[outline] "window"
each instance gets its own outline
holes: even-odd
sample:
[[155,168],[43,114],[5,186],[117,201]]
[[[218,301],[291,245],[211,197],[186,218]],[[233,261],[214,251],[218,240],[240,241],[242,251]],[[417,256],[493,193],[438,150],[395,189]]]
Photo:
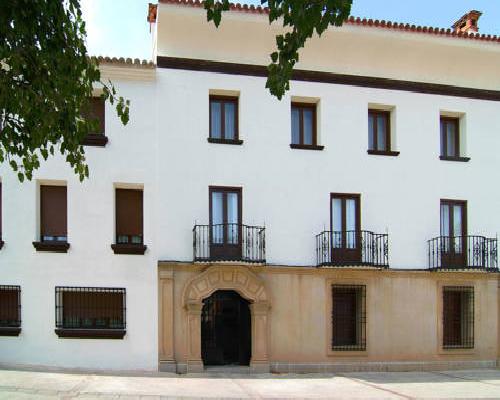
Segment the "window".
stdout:
[[456,268],[465,267],[467,263],[467,205],[466,201],[456,200],[441,200],[440,211],[441,260],[441,267]]
[[102,147],[106,145],[109,139],[105,135],[105,102],[103,98],[99,97],[92,97],[89,102],[89,107],[88,111],[84,113],[84,117],[93,120],[97,120],[98,127],[96,132],[89,133],[83,142],[83,145],[94,146],[98,146]]
[[0,180],[0,249],[2,248],[4,243],[2,239],[2,183]]
[[21,331],[21,310],[20,293],[21,291],[20,286],[12,286],[0,285],[0,336],[18,336]]
[[474,288],[463,286],[445,286],[443,289],[443,349],[470,349],[474,348]]
[[391,151],[391,140],[390,111],[386,111],[371,109],[369,109],[368,114],[368,154],[397,156],[400,152]]
[[316,114],[316,104],[304,103],[297,103],[293,102],[291,106],[291,143],[290,147],[296,149],[303,149],[322,150],[325,146],[317,146],[317,132],[316,125],[317,127]]
[[116,209],[116,243],[111,246],[116,254],[144,254],[146,247],[143,240],[143,193],[142,189],[121,189],[117,188],[115,191]]
[[220,96],[213,96],[212,94],[209,98],[210,111],[209,109],[210,121],[210,133],[208,141],[214,143],[241,144],[244,142],[238,139],[238,97]]
[[67,186],[40,185],[40,242],[34,242],[33,244],[37,251],[44,251],[67,252],[69,245],[67,241]]
[[356,263],[361,261],[361,250],[360,199],[360,195],[356,194],[344,194],[332,193],[330,198],[331,204],[331,228],[332,260],[337,263],[342,264]]
[[440,128],[441,132],[440,136],[441,148],[441,152],[440,159],[450,161],[462,161],[466,162],[471,159],[467,157],[461,157],[460,138],[460,121],[458,117],[450,117],[440,116]]
[[55,287],[56,307],[56,333],[59,337],[106,338],[122,339],[125,334],[126,325],[125,304],[126,289],[122,288],[65,287]]
[[241,252],[242,248],[241,243],[242,226],[241,221],[242,207],[241,196],[241,188],[219,187],[209,187],[210,203],[210,245],[211,243],[210,253],[212,258],[225,259],[223,258],[234,259],[241,258]]
[[332,350],[347,351],[362,351],[366,350],[366,286],[362,285],[332,285]]

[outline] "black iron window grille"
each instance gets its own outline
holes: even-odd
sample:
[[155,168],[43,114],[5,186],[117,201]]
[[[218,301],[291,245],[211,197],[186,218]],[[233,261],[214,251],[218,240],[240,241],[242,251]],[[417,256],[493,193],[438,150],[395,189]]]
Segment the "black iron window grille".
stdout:
[[366,285],[332,285],[332,350],[337,351],[366,351]]
[[4,285],[0,285],[0,336],[16,336],[20,334],[21,330],[21,290],[20,286]]
[[126,329],[126,290],[122,288],[78,287],[55,287],[55,293],[56,333],[60,337],[67,337],[104,338],[121,339],[125,335]]
[[445,286],[443,289],[443,349],[470,349],[474,348],[474,288],[466,286]]

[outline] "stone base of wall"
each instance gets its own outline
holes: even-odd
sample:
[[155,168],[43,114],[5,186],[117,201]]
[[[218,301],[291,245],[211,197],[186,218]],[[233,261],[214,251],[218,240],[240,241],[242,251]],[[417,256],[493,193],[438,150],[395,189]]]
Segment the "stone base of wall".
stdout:
[[189,370],[187,363],[165,364],[160,363],[160,372],[175,372],[179,374],[193,373],[196,374],[215,374],[219,373],[228,374],[251,374],[274,373],[338,373],[361,372],[404,372],[427,371],[463,370],[474,369],[489,369],[496,368],[500,365],[497,360],[481,360],[477,361],[453,361],[387,362],[348,362],[326,363],[302,363],[272,362],[266,366],[258,365],[251,365],[247,367],[237,366],[213,366],[194,371]]
[[169,369],[163,369],[162,363],[160,363],[160,372],[175,372],[179,374],[194,373],[194,374],[203,373],[226,373],[249,374],[257,374],[268,373],[272,372],[271,367],[269,363],[253,363],[249,366],[211,366],[207,368],[202,366],[196,369],[191,368],[188,364],[184,363],[179,363],[175,364],[176,368],[173,371]]
[[278,373],[326,373],[359,372],[403,372],[426,371],[439,371],[464,369],[497,368],[497,360],[482,360],[480,361],[445,361],[397,362],[349,362],[327,363],[299,363],[277,362],[271,362],[271,372]]

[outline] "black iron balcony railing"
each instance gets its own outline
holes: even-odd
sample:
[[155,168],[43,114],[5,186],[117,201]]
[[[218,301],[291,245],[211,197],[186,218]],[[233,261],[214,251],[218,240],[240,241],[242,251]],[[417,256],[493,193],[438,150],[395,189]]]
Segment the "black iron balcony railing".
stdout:
[[253,263],[265,263],[265,227],[257,226],[250,226],[242,224],[232,223],[224,224],[202,225],[195,225],[193,229],[193,243],[194,261],[210,262],[211,261],[239,261]]
[[481,236],[439,236],[428,241],[428,257],[430,269],[465,269],[492,270],[498,270],[497,259],[497,238],[488,238]]
[[382,268],[388,267],[388,234],[377,234],[370,231],[324,231],[316,236],[316,244],[317,266],[372,266]]

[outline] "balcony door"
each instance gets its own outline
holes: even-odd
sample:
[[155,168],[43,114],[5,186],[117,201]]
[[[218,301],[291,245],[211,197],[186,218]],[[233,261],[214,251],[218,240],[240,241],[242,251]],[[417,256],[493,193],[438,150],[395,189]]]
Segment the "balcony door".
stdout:
[[241,188],[217,187],[210,187],[210,257],[222,260],[234,260],[241,259],[242,249],[242,226],[241,221],[242,207],[241,196],[242,198]]
[[356,194],[335,194],[331,193],[331,247],[332,261],[339,264],[353,264],[361,262],[361,245],[360,212],[360,196]]
[[441,200],[440,218],[441,232],[441,267],[458,268],[465,267],[467,263],[467,210],[465,201],[445,200]]

